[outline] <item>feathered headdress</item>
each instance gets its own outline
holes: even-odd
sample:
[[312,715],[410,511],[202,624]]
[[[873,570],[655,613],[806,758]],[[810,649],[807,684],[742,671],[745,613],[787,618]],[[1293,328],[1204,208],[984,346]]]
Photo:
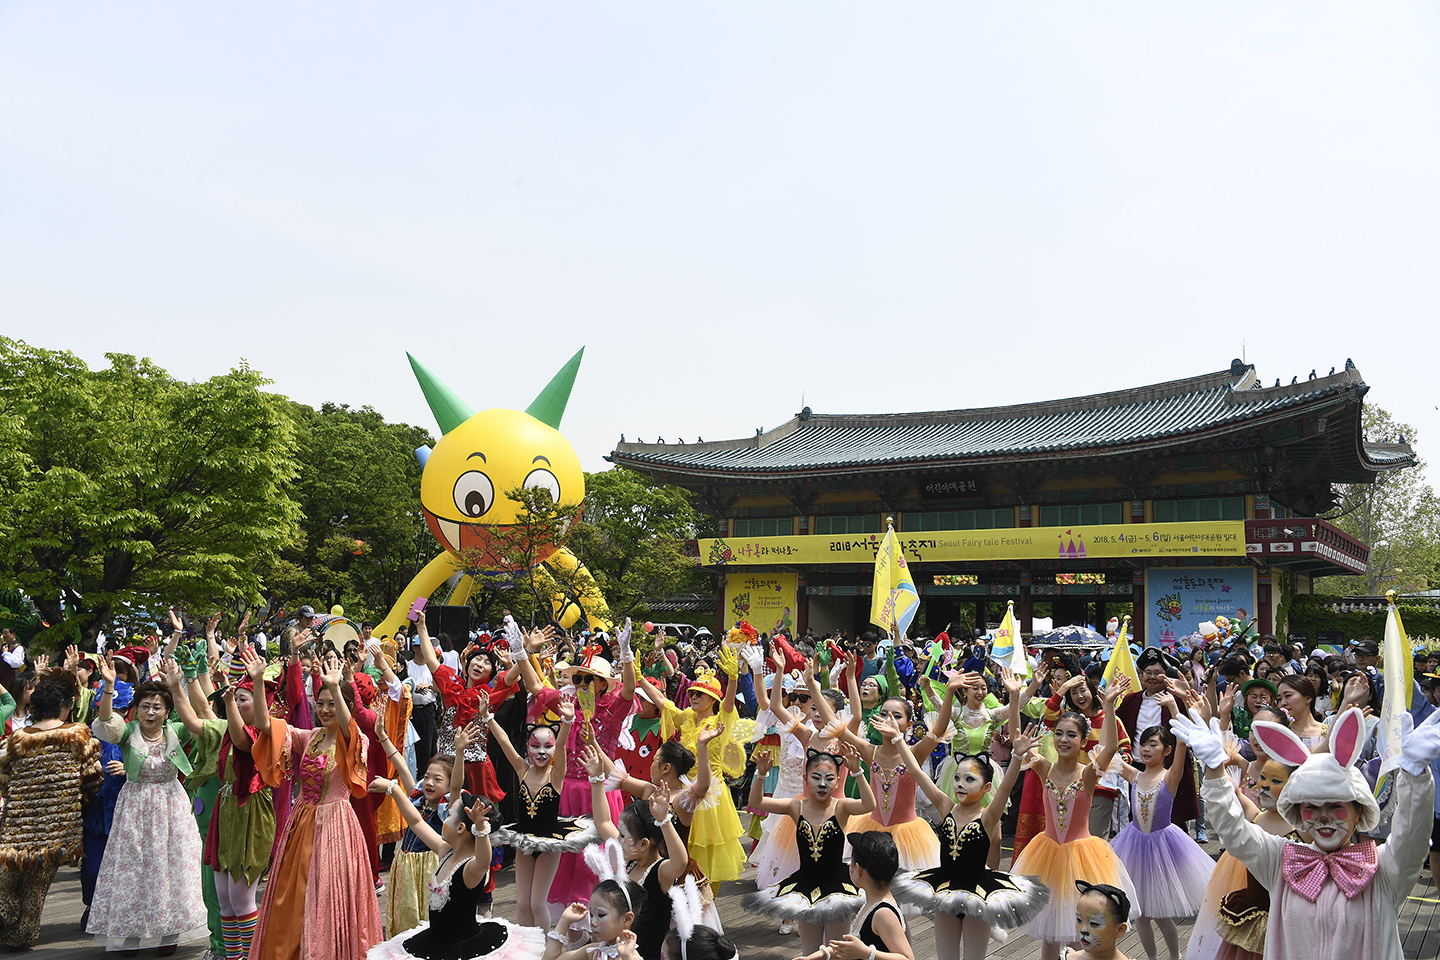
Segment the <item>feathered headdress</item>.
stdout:
[[745,621],[741,621],[728,631],[726,640],[733,645],[738,646],[756,643],[758,638],[758,632],[752,625]]
[[[687,960],[687,945],[697,926],[705,926],[704,917],[704,907],[700,892],[693,876],[686,876],[684,885],[677,883],[670,888],[669,895],[672,902],[674,920],[680,943],[681,959]],[[730,960],[739,960],[738,947]]]

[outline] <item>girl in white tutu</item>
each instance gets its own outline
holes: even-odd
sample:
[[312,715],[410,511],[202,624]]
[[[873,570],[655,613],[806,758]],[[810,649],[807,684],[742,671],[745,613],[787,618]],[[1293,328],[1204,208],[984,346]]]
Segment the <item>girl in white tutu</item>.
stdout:
[[[1136,924],[1148,960],[1156,960],[1156,946],[1152,922],[1161,929],[1171,960],[1180,960],[1180,949],[1175,919],[1197,914],[1215,867],[1212,858],[1182,829],[1170,821],[1175,793],[1189,759],[1184,742],[1179,743],[1166,727],[1159,725],[1141,731],[1135,756],[1143,765],[1143,770],[1122,761],[1121,773],[1131,785],[1133,819],[1111,843],[1135,886],[1139,916]],[[1167,692],[1156,699],[1172,716],[1181,715],[1173,694]]]
[[466,792],[452,799],[441,834],[437,834],[401,792],[399,782],[378,776],[369,786],[372,793],[390,793],[411,830],[440,857],[430,888],[429,921],[370,948],[366,960],[536,960],[544,953],[545,935],[542,929],[517,926],[503,919],[476,920],[477,901],[486,884],[491,857],[489,802]]

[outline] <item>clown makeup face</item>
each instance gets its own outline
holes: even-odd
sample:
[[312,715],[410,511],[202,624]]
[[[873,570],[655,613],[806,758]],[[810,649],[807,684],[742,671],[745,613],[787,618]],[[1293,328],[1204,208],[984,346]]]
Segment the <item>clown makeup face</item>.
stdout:
[[613,903],[611,898],[601,894],[593,894],[590,900],[588,913],[593,939],[600,942],[614,942],[628,927],[627,917],[633,922],[633,914],[625,910],[623,894],[617,898],[621,901],[618,907]]
[[957,766],[953,779],[956,801],[961,804],[977,804],[981,802],[990,788],[989,780],[980,768],[978,760],[968,759]]
[[1260,775],[1257,779],[1257,802],[1262,809],[1275,810],[1279,796],[1290,776],[1291,769],[1276,761],[1267,759],[1262,767]]
[[879,702],[881,695],[880,687],[874,677],[868,677],[861,684],[859,690],[862,704],[867,707],[875,706]]
[[1320,803],[1319,805],[1306,803],[1301,806],[1300,813],[1308,834],[1318,847],[1327,852],[1334,852],[1349,843],[1358,826],[1359,821],[1357,805],[1352,801]]
[[833,763],[827,760],[820,760],[810,765],[806,775],[812,798],[819,802],[823,803],[827,801],[838,787],[839,781],[838,770]]
[[620,824],[618,828],[623,857],[628,864],[642,859],[642,856],[649,859],[649,846],[644,840],[638,840],[631,834],[622,817]]
[[1085,743],[1086,735],[1074,718],[1059,720],[1054,730],[1054,744],[1058,755],[1063,758],[1073,758],[1079,753]]
[[421,790],[427,805],[436,806],[448,791],[450,768],[446,764],[439,762],[432,762],[427,766],[420,784]]
[[1077,940],[1085,951],[1092,954],[1105,953],[1113,950],[1118,939],[1122,938],[1128,925],[1114,920],[1110,911],[1110,902],[1102,893],[1088,892],[1080,897],[1076,910],[1076,920]]
[[1258,710],[1264,707],[1272,706],[1270,694],[1268,690],[1261,686],[1251,687],[1245,696],[1245,706],[1247,711],[1253,715]]
[[238,688],[234,694],[234,701],[243,722],[247,725],[253,725],[255,718],[253,693],[250,689]]
[[544,726],[533,729],[526,740],[527,758],[533,767],[546,767],[554,760],[557,744],[556,734],[549,728]]

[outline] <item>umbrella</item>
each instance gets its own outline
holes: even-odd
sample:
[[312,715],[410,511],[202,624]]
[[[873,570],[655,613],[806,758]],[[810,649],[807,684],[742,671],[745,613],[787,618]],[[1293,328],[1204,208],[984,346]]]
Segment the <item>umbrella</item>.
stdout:
[[1083,626],[1067,625],[1033,636],[1027,644],[1032,647],[1078,649],[1101,649],[1109,647],[1111,643],[1105,636],[1094,630]]

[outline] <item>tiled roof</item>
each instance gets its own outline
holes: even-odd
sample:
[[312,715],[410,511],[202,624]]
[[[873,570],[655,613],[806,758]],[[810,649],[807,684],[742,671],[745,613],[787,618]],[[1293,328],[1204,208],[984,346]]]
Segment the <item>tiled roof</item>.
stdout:
[[[1259,387],[1253,366],[1235,365],[1231,369],[1178,381],[1093,396],[1013,406],[903,414],[847,415],[812,414],[808,409],[772,431],[745,439],[693,444],[619,443],[609,459],[618,464],[682,475],[723,477],[809,474],[847,468],[925,463],[950,466],[998,459],[1047,459],[1068,453],[1113,448],[1115,452],[1131,452],[1235,432],[1293,416],[1298,409],[1356,406],[1368,388],[1353,366],[1330,376],[1274,387]],[[1406,444],[1361,444],[1357,435],[1354,455],[1369,472],[1407,466],[1415,456]]]

